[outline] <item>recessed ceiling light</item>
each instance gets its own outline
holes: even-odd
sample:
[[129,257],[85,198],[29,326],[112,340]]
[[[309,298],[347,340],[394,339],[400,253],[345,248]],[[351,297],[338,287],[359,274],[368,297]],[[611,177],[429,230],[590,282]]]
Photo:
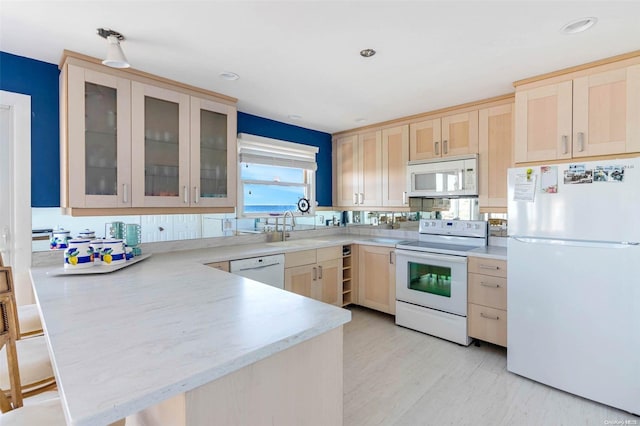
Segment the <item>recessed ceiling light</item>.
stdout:
[[360,55],[363,57],[368,58],[374,56],[376,53],[377,52],[373,49],[364,49],[360,51]]
[[357,123],[363,123],[367,121],[367,119],[365,118],[358,118],[354,121]]
[[237,80],[239,79],[239,75],[233,72],[226,71],[219,73],[219,77],[225,80],[234,81],[232,80]]
[[295,114],[289,114],[288,117],[289,119],[294,120],[298,120],[302,119],[302,116]]
[[567,34],[574,34],[582,32],[590,28],[597,23],[598,19],[595,17],[589,17],[585,18],[581,18],[577,20],[572,21],[568,23],[561,28],[561,32]]

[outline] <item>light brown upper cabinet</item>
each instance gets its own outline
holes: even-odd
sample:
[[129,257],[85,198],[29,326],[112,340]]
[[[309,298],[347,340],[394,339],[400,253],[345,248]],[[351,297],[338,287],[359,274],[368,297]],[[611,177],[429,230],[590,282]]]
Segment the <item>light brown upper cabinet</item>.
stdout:
[[623,153],[640,151],[640,65],[629,67],[573,79],[573,157],[579,157]]
[[235,98],[218,98],[210,92],[134,70],[116,70],[103,66],[95,59],[65,51],[60,77],[61,102],[61,206],[71,215],[88,215],[131,214],[136,207],[140,213],[186,212],[225,211],[232,211],[236,201],[236,143],[237,123]]
[[411,161],[478,153],[478,111],[467,112],[449,115],[439,118],[430,119],[410,124],[410,149],[409,160]]
[[380,130],[366,133],[338,138],[335,145],[336,153],[336,182],[337,202],[339,206],[382,206],[382,135]]
[[409,131],[408,124],[382,130],[375,130],[354,135],[339,137],[334,140],[334,149],[336,153],[335,177],[336,197],[334,205],[344,207],[401,207],[406,206],[406,167],[408,159]]
[[515,162],[543,161],[545,160],[571,158],[572,82],[567,81],[562,83],[516,92],[515,102],[516,106],[516,137]]
[[559,82],[557,77],[551,85],[540,82],[518,86],[516,93],[516,139],[515,162],[521,163],[627,153],[640,151],[640,68],[640,64],[597,73],[597,69],[567,75],[568,80]]
[[132,201],[134,207],[189,207],[189,119],[190,97],[183,93],[137,82],[132,82]]
[[514,166],[513,148],[514,140],[514,126],[513,103],[480,109],[479,112],[479,204],[481,210],[494,212],[507,210],[507,169]]
[[382,130],[382,200],[383,206],[402,207],[408,204],[406,182],[407,165],[409,154],[409,126],[406,125]]
[[125,208],[131,206],[131,84],[129,80],[120,77],[74,65],[67,65],[60,76],[62,93],[61,100],[61,162],[64,171],[61,176],[61,206],[77,208]]

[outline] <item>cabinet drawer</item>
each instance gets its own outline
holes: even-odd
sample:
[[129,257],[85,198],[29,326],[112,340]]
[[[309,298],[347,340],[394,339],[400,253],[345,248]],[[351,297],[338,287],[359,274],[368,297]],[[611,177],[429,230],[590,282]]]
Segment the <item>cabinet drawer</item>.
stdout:
[[227,272],[229,272],[229,262],[227,261],[223,261],[219,262],[215,262],[206,264],[206,266],[208,266],[217,269]]
[[475,338],[502,346],[507,347],[507,311],[490,308],[470,303],[468,306],[468,332],[469,336]]
[[507,262],[503,260],[475,257],[469,257],[468,268],[468,272],[494,276],[507,278]]
[[507,308],[507,282],[506,278],[472,273],[468,273],[468,302],[476,304],[506,310]]
[[297,266],[308,265],[317,263],[316,250],[315,249],[311,250],[305,250],[288,253],[285,253],[285,268],[295,267]]
[[326,261],[331,260],[342,258],[342,246],[335,246],[333,247],[329,247],[317,249],[317,261],[318,263]]

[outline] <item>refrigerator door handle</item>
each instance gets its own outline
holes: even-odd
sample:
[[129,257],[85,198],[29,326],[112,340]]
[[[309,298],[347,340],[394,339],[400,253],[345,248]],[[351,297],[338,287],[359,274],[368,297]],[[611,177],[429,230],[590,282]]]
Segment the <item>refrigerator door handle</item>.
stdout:
[[599,241],[577,240],[567,239],[563,240],[559,239],[545,238],[537,238],[514,236],[512,238],[517,241],[524,243],[535,244],[562,245],[566,246],[579,247],[608,248],[621,248],[619,249],[640,247],[640,242],[633,242]]

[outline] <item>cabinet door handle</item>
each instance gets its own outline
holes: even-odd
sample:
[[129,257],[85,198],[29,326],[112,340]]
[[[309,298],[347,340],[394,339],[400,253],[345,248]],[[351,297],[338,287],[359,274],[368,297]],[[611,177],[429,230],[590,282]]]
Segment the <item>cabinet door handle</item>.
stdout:
[[188,202],[188,190],[186,185],[183,186],[184,196],[184,203],[187,204]]
[[390,251],[389,254],[389,264],[394,264],[395,262],[393,257],[395,253],[394,251]]
[[353,195],[353,204],[356,205],[358,204],[358,195],[359,194],[355,193]]
[[125,182],[123,185],[123,203],[128,203],[128,186]]
[[197,204],[199,201],[199,193],[198,186],[194,186],[194,202]]
[[568,152],[568,136],[563,134],[562,139],[563,154],[567,154]]
[[444,140],[443,143],[443,152],[444,154],[448,154],[448,140]]
[[488,283],[484,282],[480,282],[480,285],[485,287],[496,288],[500,288],[500,285],[498,284]]
[[480,316],[486,319],[497,320],[501,319],[498,317],[500,316],[493,316],[487,315],[482,312],[481,311]]
[[582,152],[584,151],[584,132],[578,132],[578,139],[579,147],[579,151]]
[[364,201],[364,195],[363,193],[359,193],[359,198],[358,196],[359,202],[359,204],[362,205]]
[[313,281],[316,281],[317,279],[317,268],[315,267],[313,267]]
[[321,279],[322,279],[322,266],[318,266],[319,273],[318,278]]
[[481,269],[498,270],[501,268],[499,266],[491,265],[480,264],[479,267]]
[[407,204],[407,192],[405,191],[403,191],[402,196],[402,204]]
[[440,155],[439,146],[439,141],[435,141],[434,145],[435,149],[434,147],[435,153],[436,155]]

